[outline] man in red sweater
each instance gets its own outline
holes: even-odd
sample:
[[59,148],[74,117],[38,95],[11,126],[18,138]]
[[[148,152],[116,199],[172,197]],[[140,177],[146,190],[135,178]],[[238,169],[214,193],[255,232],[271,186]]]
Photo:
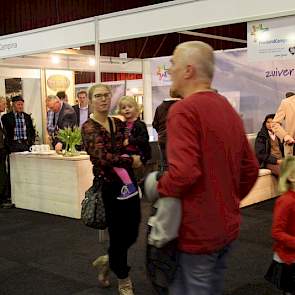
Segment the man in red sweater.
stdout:
[[175,279],[169,290],[169,295],[221,295],[223,287],[223,277],[225,269],[225,260],[231,248],[232,242],[238,238],[240,227],[240,214],[239,203],[248,193],[256,181],[258,174],[258,163],[250,147],[240,118],[227,100],[211,88],[214,69],[214,56],[213,49],[205,43],[196,41],[182,43],[176,47],[171,62],[170,72],[172,83],[171,90],[180,94],[183,99],[172,106],[168,115],[167,126],[168,139],[167,146],[167,151],[169,166],[168,171],[159,179],[158,190],[161,197],[173,197],[181,199],[182,209],[182,218],[178,236],[179,266]]

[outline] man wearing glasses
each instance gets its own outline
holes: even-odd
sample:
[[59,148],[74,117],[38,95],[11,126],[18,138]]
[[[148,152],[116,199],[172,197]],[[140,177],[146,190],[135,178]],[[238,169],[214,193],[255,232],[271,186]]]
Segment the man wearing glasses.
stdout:
[[52,134],[52,144],[56,151],[59,152],[61,151],[63,146],[62,144],[57,137],[57,134],[59,130],[68,127],[72,128],[77,125],[77,119],[76,114],[73,108],[67,103],[63,101],[58,97],[54,95],[49,95],[46,99],[46,105],[48,109],[54,113],[53,116],[53,122],[54,130]]

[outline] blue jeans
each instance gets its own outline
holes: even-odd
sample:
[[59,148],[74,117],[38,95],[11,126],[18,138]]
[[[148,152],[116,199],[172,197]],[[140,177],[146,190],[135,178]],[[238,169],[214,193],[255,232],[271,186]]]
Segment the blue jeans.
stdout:
[[232,248],[232,242],[222,249],[216,252],[209,254],[193,254],[179,253],[179,265],[174,282],[169,289],[169,295],[222,295],[223,291],[223,281],[226,268],[226,259]]

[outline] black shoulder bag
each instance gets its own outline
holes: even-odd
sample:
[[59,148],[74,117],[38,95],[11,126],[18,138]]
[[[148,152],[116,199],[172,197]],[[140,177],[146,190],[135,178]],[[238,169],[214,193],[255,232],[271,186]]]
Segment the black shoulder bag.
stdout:
[[84,224],[92,228],[103,230],[107,228],[106,216],[104,204],[102,196],[103,177],[95,177],[93,181],[93,185],[85,192],[85,197],[81,204],[81,219]]

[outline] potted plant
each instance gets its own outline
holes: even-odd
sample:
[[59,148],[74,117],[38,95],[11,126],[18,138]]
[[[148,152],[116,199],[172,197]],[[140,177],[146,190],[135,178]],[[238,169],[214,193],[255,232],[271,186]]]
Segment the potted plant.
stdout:
[[64,156],[76,156],[80,154],[76,149],[76,145],[78,145],[80,144],[82,140],[81,131],[79,127],[74,127],[73,129],[69,127],[66,128],[62,129],[61,128],[58,132],[57,136],[65,145],[65,152]]

